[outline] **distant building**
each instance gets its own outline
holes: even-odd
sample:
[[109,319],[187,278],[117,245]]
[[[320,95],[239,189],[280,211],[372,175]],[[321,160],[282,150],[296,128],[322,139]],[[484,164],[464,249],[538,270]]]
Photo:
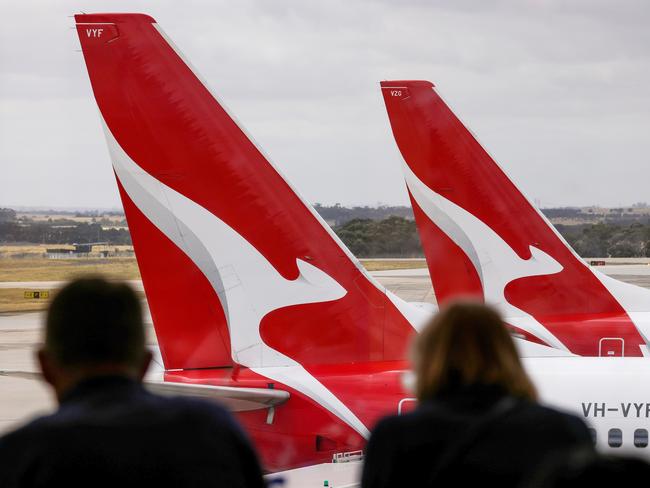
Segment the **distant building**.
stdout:
[[76,257],[73,249],[65,248],[46,248],[46,257],[49,259],[67,259]]
[[108,250],[101,250],[93,256],[90,255],[93,253],[93,246],[104,246],[108,244],[105,242],[98,242],[94,243],[78,243],[72,244],[73,248],[46,248],[46,257],[50,259],[64,259],[88,257],[106,257],[110,254]]

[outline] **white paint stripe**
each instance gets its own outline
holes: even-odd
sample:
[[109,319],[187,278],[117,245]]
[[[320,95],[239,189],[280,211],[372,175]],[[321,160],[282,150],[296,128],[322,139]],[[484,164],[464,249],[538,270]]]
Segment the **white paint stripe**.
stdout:
[[229,316],[228,324],[230,333],[234,360],[273,380],[284,384],[308,396],[338,417],[361,435],[367,438],[368,430],[358,417],[329,390],[294,360],[265,344],[260,335],[259,326],[262,318],[270,312],[287,305],[336,300],[344,296],[347,291],[320,269],[301,260],[296,260],[301,275],[295,280],[287,280],[278,273],[263,255],[233,229],[207,210],[148,174],[126,154],[102,119],[106,137],[116,173],[130,199],[147,218],[194,261],[196,257],[196,249],[183,240],[182,236],[170,234],[170,227],[161,221],[166,216],[150,206],[154,200],[194,233],[208,251],[217,269],[232,269],[231,279],[224,278],[223,290],[215,290],[221,295],[225,295]]
[[206,89],[219,104],[237,126],[241,130],[254,146],[284,181],[307,209],[308,209],[316,221],[324,228],[331,238],[340,248],[354,265],[363,275],[366,279],[382,292],[386,291],[384,287],[372,277],[358,260],[349,250],[347,247],[333,231],[330,227],[307,201],[303,197],[272,161],[272,160],[255,140],[253,137],[230,111],[226,105],[203,78],[188,59],[187,60],[183,54],[157,23],[153,23],[152,25],[203,85]]
[[558,273],[563,269],[561,264],[540,249],[530,245],[531,256],[528,260],[521,259],[513,249],[495,232],[486,224],[469,212],[435,192],[420,180],[407,164],[402,164],[407,185],[414,199],[427,216],[433,222],[457,245],[463,250],[473,263],[481,280],[486,302],[495,306],[501,311],[502,315],[509,318],[510,323],[532,334],[553,346],[566,351],[566,347],[556,336],[529,314],[508,302],[505,297],[505,287],[514,280],[525,277]]

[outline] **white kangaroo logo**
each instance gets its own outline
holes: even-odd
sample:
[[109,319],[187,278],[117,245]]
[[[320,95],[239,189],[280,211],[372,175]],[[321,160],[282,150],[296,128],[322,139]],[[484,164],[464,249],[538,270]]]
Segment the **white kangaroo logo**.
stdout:
[[353,412],[296,361],[265,344],[260,335],[259,327],[262,318],[273,310],[292,305],[332,301],[342,298],[347,292],[337,281],[318,268],[300,259],[295,260],[301,274],[294,280],[286,280],[258,250],[232,228],[209,211],[150,175],[140,167],[126,154],[102,119],[105,133],[116,173],[123,187],[133,202],[154,225],[191,258],[206,276],[218,294],[226,314],[231,341],[232,356],[234,361],[272,379],[295,389],[310,397],[347,423],[362,436],[368,437],[369,431]]
[[530,246],[531,258],[523,259],[491,228],[471,213],[435,192],[420,180],[406,163],[403,167],[407,185],[413,197],[425,214],[463,250],[475,267],[482,284],[485,301],[498,307],[509,322],[518,327],[531,333],[557,348],[567,350],[560,340],[529,314],[509,303],[505,297],[504,290],[509,283],[519,278],[553,274],[562,271],[563,266],[548,254],[534,246]]

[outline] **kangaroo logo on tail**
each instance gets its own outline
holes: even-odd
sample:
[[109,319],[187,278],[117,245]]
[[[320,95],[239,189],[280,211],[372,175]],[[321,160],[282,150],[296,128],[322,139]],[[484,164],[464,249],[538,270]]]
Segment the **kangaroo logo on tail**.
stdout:
[[510,304],[505,297],[505,288],[510,282],[523,277],[553,274],[562,271],[562,265],[542,250],[531,245],[531,258],[522,260],[513,249],[495,232],[487,225],[472,214],[436,193],[424,184],[413,172],[408,165],[404,164],[404,172],[408,188],[416,202],[429,218],[439,226],[466,254],[476,269],[480,279],[486,301],[499,307],[506,318],[515,325],[531,333],[555,347],[566,351],[566,346],[546,328],[526,312]]
[[286,280],[258,250],[232,228],[216,216],[180,193],[172,189],[144,171],[126,154],[104,122],[104,127],[117,176],[131,199],[153,224],[192,259],[208,279],[217,293],[226,314],[231,340],[233,360],[248,367],[279,366],[294,365],[293,361],[265,344],[260,336],[259,327],[263,317],[274,310],[293,305],[332,301],[344,297],[347,291],[335,280],[318,268],[298,258],[297,263],[300,274],[296,280]]

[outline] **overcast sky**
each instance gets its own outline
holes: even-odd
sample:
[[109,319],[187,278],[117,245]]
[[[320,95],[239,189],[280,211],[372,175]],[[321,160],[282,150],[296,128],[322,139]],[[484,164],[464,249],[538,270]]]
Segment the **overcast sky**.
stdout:
[[281,170],[310,202],[347,205],[404,204],[408,203],[400,168],[401,157],[393,140],[378,84],[381,79],[427,79],[434,82],[445,99],[528,196],[546,206],[602,204],[613,207],[650,199],[650,2],[643,0],[486,1],[480,0],[355,2],[347,0],[307,1],[55,1],[0,1],[0,206],[93,207],[121,207],[96,107],[70,15],[78,11],[141,11],[152,15]]

